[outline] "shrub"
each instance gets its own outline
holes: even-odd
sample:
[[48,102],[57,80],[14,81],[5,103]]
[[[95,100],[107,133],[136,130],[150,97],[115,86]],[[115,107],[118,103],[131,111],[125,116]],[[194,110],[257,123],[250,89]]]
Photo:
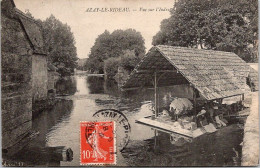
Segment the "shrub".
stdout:
[[119,65],[120,66],[124,69],[128,71],[129,72],[131,72],[135,67],[137,65],[141,58],[135,55],[135,51],[133,50],[125,50],[121,56],[119,57],[113,57],[106,60],[105,59],[104,67],[104,71],[109,78],[113,78],[117,73]]
[[132,71],[138,63],[140,61],[140,57],[138,57],[135,55],[135,51],[133,50],[127,50],[123,52],[125,53],[119,58],[121,58],[120,62],[120,66],[122,66],[125,70],[130,71]]
[[108,78],[113,78],[116,74],[121,61],[121,58],[120,57],[116,58],[114,57],[110,57],[112,58],[107,58],[109,59],[105,60],[104,65],[104,71]]
[[84,67],[84,69],[89,71],[91,73],[97,73],[101,74],[105,73],[103,71],[103,67],[104,63],[95,58],[90,58],[85,62]]

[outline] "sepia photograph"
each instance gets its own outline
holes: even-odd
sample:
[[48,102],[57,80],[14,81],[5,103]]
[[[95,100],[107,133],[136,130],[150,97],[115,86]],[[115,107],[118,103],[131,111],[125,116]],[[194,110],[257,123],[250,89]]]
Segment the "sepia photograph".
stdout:
[[259,122],[258,35],[258,0],[50,0],[1,0],[1,156],[1,166],[6,167],[82,167],[86,166],[131,167],[226,167],[259,166]]

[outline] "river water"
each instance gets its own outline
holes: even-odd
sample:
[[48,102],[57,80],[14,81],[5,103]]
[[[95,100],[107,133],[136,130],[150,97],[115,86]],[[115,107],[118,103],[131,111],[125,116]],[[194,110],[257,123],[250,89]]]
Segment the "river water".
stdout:
[[[82,76],[74,76],[65,80],[61,80],[57,82],[57,101],[54,107],[50,110],[44,111],[33,119],[33,130],[39,131],[39,135],[24,149],[22,155],[27,155],[26,150],[39,149],[39,147],[48,147],[65,146],[71,148],[73,152],[73,160],[69,162],[62,161],[57,165],[64,166],[80,166],[80,136],[79,121],[89,121],[93,119],[93,114],[98,110],[110,108],[116,109],[125,114],[131,126],[130,142],[122,152],[118,155],[117,162],[119,165],[140,166],[234,166],[240,164],[241,148],[240,144],[243,137],[243,130],[241,124],[233,124],[212,134],[204,135],[190,142],[181,139],[177,141],[173,141],[172,136],[168,134],[157,131],[155,137],[155,130],[143,125],[135,123],[135,120],[152,114],[151,109],[153,97],[153,90],[147,90],[139,92],[123,93],[118,90],[117,85],[114,81],[105,81],[103,77],[80,75]],[[41,157],[39,160],[35,160],[33,164],[47,166],[53,164],[42,162]],[[161,99],[166,99],[162,95]]]

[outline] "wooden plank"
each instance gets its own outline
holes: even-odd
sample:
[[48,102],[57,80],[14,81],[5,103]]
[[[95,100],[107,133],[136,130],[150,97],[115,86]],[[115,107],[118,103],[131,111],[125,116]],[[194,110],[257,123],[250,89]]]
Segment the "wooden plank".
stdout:
[[158,106],[157,95],[157,74],[155,71],[155,73],[154,76],[155,74],[154,79],[154,94],[155,98],[154,96],[155,102],[155,117],[159,116],[158,115],[157,111],[158,113],[158,108],[157,110]]
[[193,136],[192,131],[187,130],[185,129],[181,129],[173,126],[173,124],[158,122],[160,121],[153,120],[149,118],[142,118],[138,120],[136,120],[136,123],[140,123],[146,125],[159,129],[160,129],[170,132],[182,135],[188,137],[193,138]]

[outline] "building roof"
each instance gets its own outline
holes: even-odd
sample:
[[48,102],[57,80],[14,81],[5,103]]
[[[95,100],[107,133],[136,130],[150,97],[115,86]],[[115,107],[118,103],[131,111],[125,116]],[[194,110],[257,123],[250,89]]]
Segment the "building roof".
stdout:
[[15,8],[15,11],[18,17],[21,22],[22,25],[29,40],[33,48],[34,52],[34,53],[41,54],[46,54],[44,50],[44,47],[42,31],[40,25],[40,23],[35,20],[35,19],[28,16],[21,11],[19,9]]
[[40,23],[33,18],[29,16],[28,16],[18,9],[17,9],[13,0],[2,0],[1,3],[1,9],[2,9],[1,13],[8,17],[13,18],[19,21],[32,48],[34,53],[46,55],[46,53],[44,50],[43,36]]
[[137,87],[150,87],[154,85],[152,81],[154,72],[158,72],[158,76],[160,79],[158,83],[158,87],[174,85],[189,84],[199,91],[199,92],[206,100],[211,100],[239,95],[247,92],[248,88],[245,83],[245,82],[250,70],[248,65],[239,57],[234,53],[210,50],[195,49],[191,48],[167,46],[163,45],[159,45],[151,48],[144,58],[143,58],[130,75],[127,81],[122,86],[123,89]]

